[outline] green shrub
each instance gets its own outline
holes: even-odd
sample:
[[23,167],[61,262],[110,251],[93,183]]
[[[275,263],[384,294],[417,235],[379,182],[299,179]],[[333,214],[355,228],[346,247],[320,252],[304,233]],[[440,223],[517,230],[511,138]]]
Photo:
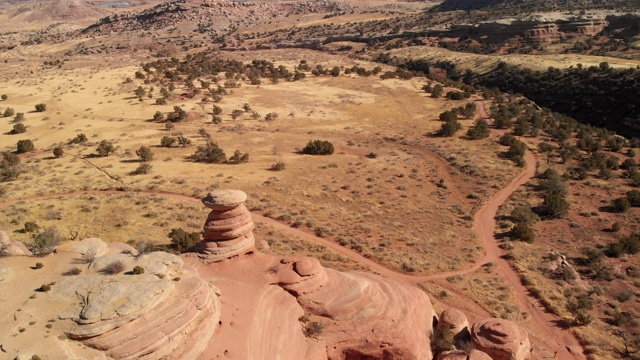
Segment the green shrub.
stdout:
[[330,141],[314,140],[308,142],[306,146],[302,150],[302,154],[317,155],[329,155],[333,154],[335,150],[333,145]]
[[282,160],[278,160],[278,161],[274,163],[270,166],[269,170],[274,171],[281,171],[285,169],[286,167],[286,165],[284,161]]
[[145,273],[145,269],[143,267],[139,266],[135,266],[132,271],[133,274],[136,275],[144,274]]
[[99,156],[103,157],[107,156],[115,151],[115,149],[114,145],[110,142],[106,140],[102,140],[99,144],[96,150]]
[[167,235],[171,240],[170,248],[180,253],[185,251],[197,244],[201,241],[201,232],[193,232],[189,233],[180,228],[175,228]]
[[152,150],[148,147],[144,146],[142,146],[137,150],[136,151],[136,155],[141,158],[142,162],[147,162],[152,160],[154,155]]
[[64,150],[59,146],[58,146],[53,149],[53,155],[57,158],[59,158],[63,156],[64,154]]
[[11,134],[18,134],[26,132],[26,127],[25,125],[21,123],[16,123],[18,124],[14,124],[12,130],[11,129]]
[[35,148],[32,141],[28,139],[24,139],[26,140],[19,140],[17,143],[17,153],[24,153],[29,152],[34,150]]
[[533,230],[529,226],[528,224],[524,223],[517,223],[513,228],[510,233],[511,236],[516,239],[522,241],[529,243],[533,242],[535,238],[535,234]]
[[564,217],[567,215],[570,205],[563,195],[555,193],[549,193],[545,195],[543,203],[540,208],[542,215],[551,218],[559,219]]
[[486,138],[490,136],[490,132],[487,121],[483,119],[478,119],[472,127],[468,129],[467,133],[467,137],[472,140],[476,140]]
[[51,253],[56,246],[61,242],[61,238],[57,230],[53,227],[49,227],[42,232],[34,236],[33,237],[33,241],[31,245],[31,251],[36,255],[45,255]]
[[623,213],[627,211],[631,208],[631,204],[627,197],[619,197],[621,198],[617,198],[612,201],[612,206],[616,212]]
[[202,146],[198,146],[195,153],[192,156],[193,159],[198,162],[217,163],[222,163],[227,161],[226,155],[222,149],[214,142],[209,141],[206,145]]

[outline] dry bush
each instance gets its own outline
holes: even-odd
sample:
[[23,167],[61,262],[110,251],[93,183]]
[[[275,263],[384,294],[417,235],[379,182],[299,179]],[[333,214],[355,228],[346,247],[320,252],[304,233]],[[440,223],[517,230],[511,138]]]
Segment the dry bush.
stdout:
[[122,261],[118,260],[112,262],[106,266],[100,272],[106,275],[114,275],[120,273],[125,270],[125,265]]

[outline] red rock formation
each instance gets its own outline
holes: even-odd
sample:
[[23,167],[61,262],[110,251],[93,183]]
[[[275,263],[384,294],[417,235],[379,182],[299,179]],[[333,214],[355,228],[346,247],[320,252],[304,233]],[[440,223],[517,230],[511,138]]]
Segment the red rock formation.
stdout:
[[455,343],[459,343],[462,341],[466,341],[470,340],[468,327],[469,325],[466,315],[460,311],[456,309],[450,308],[452,309],[447,309],[442,312],[438,322],[437,327],[438,328],[445,326],[449,327],[454,336]]
[[282,287],[294,295],[305,310],[321,318],[326,327],[326,332],[323,337],[327,343],[327,355],[329,359],[431,359],[432,355],[428,345],[435,314],[428,296],[417,288],[403,284],[394,283],[374,275],[352,272],[344,273],[322,267],[316,258],[301,258],[299,259],[283,259],[275,275]]
[[196,249],[200,257],[209,261],[218,261],[249,252],[254,250],[255,240],[252,231],[254,225],[249,212],[244,205],[246,194],[238,190],[218,190],[208,194],[202,201],[207,207],[212,209],[208,216],[204,228],[203,240]]
[[476,323],[472,326],[471,333],[471,338],[477,349],[486,353],[494,360],[519,360],[528,358],[530,355],[530,345],[527,332],[514,323],[508,320],[493,318],[487,318]]

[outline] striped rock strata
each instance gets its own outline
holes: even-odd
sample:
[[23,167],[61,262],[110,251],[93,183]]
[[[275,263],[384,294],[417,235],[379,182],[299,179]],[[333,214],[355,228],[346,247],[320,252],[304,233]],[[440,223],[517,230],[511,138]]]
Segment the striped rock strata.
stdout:
[[[93,260],[89,269],[79,275],[65,277],[54,286],[52,295],[56,299],[81,299],[81,307],[76,305],[65,309],[58,317],[74,321],[65,331],[70,338],[81,341],[88,347],[102,351],[111,357],[119,359],[196,359],[206,347],[218,325],[221,315],[221,308],[217,288],[199,276],[198,272],[192,267],[184,267],[181,257],[162,252],[155,252],[136,257],[128,253],[108,253]],[[123,262],[126,271],[138,266],[145,268],[145,273],[140,275],[121,273],[114,275],[104,275],[104,269],[113,262]],[[77,250],[86,250],[88,244],[77,244]],[[96,239],[91,239],[91,245],[95,247]]]
[[218,190],[208,194],[202,201],[204,205],[213,210],[209,214],[204,226],[203,241],[195,248],[200,257],[212,262],[219,261],[250,252],[254,250],[255,240],[252,230],[254,226],[250,213],[244,204],[247,194],[238,190]]
[[375,275],[353,272],[345,273],[322,267],[317,259],[312,258],[282,259],[276,275],[281,286],[296,297],[299,304],[307,311],[319,317],[319,321],[325,325],[326,331],[324,338],[327,344],[327,359],[431,359],[432,355],[428,344],[430,335],[433,331],[432,325],[436,316],[428,296],[422,291],[409,285],[394,283]]

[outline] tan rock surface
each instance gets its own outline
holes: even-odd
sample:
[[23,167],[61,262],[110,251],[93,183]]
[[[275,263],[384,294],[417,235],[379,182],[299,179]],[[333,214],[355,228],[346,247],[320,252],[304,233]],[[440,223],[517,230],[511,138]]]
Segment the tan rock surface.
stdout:
[[508,320],[493,318],[489,318],[476,322],[471,329],[471,338],[477,349],[486,353],[494,360],[516,360],[525,359],[530,356],[530,345],[527,332],[516,324]]
[[0,256],[28,256],[32,255],[31,251],[21,242],[11,239],[5,231],[0,230]]

